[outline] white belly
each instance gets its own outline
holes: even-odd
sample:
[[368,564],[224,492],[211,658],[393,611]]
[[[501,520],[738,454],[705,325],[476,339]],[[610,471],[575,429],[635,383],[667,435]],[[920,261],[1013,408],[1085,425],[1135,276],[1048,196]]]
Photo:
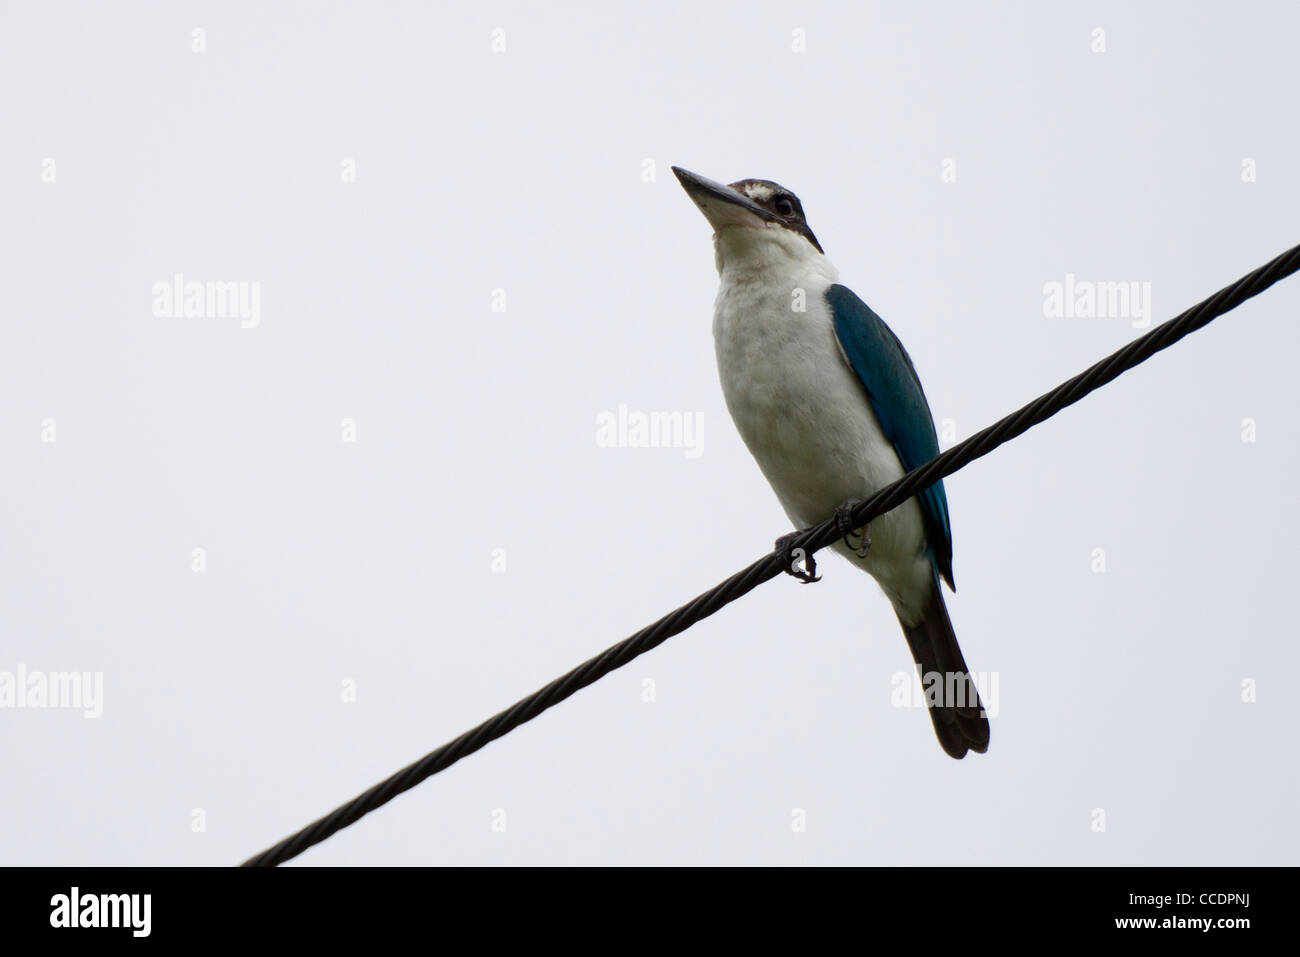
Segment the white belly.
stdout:
[[[724,273],[715,309],[714,332],[718,365],[726,404],[739,432],[793,523],[801,528],[830,518],[836,506],[848,498],[863,499],[905,474],[896,454],[883,434],[859,380],[840,353],[824,293],[834,276],[804,273],[778,277],[769,269],[760,274]],[[874,576],[901,614],[915,621],[933,581],[919,504],[913,499],[871,523],[872,548],[862,561],[841,545],[836,550]],[[804,288],[806,312],[793,311],[791,290]]]

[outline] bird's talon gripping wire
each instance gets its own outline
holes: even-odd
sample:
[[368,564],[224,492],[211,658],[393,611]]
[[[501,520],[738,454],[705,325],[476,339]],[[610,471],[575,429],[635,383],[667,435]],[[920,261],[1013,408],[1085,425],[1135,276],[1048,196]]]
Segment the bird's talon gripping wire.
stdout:
[[[776,539],[774,551],[781,556],[784,571],[804,584],[814,583],[821,580],[821,576],[816,573],[816,562],[813,554],[802,549],[796,549],[795,542],[799,536],[800,532],[794,532]],[[802,557],[804,568],[799,568],[797,562]],[[797,550],[800,554],[796,555]]]
[[861,503],[857,500],[849,500],[836,507],[834,515],[835,524],[846,547],[861,559],[866,557],[872,543],[870,537],[869,524],[862,527],[861,532],[862,541],[860,548],[854,545],[851,539],[855,532],[853,527],[851,514],[854,507]]

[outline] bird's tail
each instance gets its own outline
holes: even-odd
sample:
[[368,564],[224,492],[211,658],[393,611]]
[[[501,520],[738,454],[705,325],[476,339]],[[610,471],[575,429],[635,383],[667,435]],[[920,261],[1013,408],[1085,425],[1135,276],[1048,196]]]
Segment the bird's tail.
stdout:
[[937,579],[918,625],[909,626],[900,620],[914,659],[921,673],[922,688],[926,693],[927,707],[941,745],[951,757],[961,759],[970,750],[980,753],[987,751],[991,731],[976,688],[963,657],[945,606],[941,589]]

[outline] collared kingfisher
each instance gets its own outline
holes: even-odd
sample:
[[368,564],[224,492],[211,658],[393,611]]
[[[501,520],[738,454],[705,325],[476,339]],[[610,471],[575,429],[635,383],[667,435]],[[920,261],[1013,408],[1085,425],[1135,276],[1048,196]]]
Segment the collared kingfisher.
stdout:
[[[849,508],[939,454],[938,439],[929,406],[910,356],[886,323],[839,279],[806,220],[800,200],[789,190],[769,180],[746,179],[727,186],[674,166],[675,175],[714,229],[715,264],[721,280],[712,320],[717,362],[726,405],[742,438],[791,521],[800,529],[834,517],[842,537],[835,549],[874,578],[892,604],[921,677],[932,722],[943,750],[956,759],[988,748],[990,728],[947,612],[939,580],[954,588],[950,520],[942,481],[856,531],[851,527]],[[790,554],[791,573],[806,581],[816,580],[811,562],[798,571]],[[777,541],[788,549],[792,535]]]

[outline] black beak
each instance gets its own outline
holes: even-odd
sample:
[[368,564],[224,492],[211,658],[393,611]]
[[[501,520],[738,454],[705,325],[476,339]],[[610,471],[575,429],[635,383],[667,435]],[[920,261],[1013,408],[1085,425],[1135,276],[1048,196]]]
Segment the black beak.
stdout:
[[713,225],[715,229],[742,218],[746,212],[766,222],[778,222],[779,217],[732,188],[674,165],[672,170],[687,193]]

